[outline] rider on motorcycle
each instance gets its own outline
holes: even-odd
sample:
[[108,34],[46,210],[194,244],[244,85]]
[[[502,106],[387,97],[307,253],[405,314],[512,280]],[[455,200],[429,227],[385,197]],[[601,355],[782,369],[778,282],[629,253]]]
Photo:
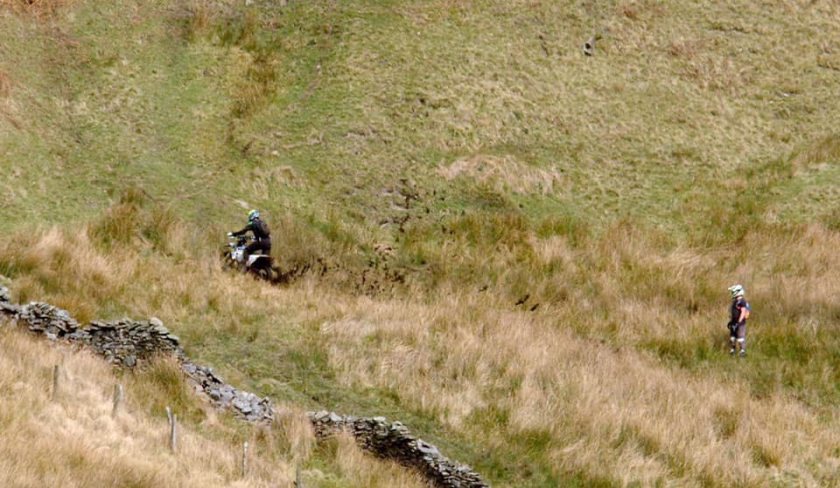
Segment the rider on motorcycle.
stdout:
[[239,236],[251,231],[254,236],[254,241],[247,246],[244,251],[244,258],[247,263],[248,256],[252,254],[256,251],[261,251],[266,255],[270,255],[271,247],[270,231],[266,223],[260,218],[260,214],[258,210],[254,209],[248,213],[248,224],[241,230],[234,232],[229,232],[227,236]]

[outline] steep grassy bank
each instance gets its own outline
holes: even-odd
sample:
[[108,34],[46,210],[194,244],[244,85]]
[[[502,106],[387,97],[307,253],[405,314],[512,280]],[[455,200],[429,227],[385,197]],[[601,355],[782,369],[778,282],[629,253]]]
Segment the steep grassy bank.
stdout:
[[[620,226],[605,238],[576,247],[557,237],[533,247],[538,260],[530,269],[537,293],[518,306],[503,284],[484,289],[445,284],[421,297],[374,298],[343,292],[316,275],[288,288],[276,288],[221,271],[210,246],[184,246],[192,252],[170,257],[139,237],[114,249],[92,238],[101,223],[84,232],[54,230],[2,250],[3,273],[12,276],[21,299],[40,297],[90,316],[144,315],[151,309],[183,337],[191,355],[217,366],[226,378],[273,397],[309,408],[326,407],[359,414],[381,414],[401,419],[456,458],[470,463],[500,484],[616,483],[673,479],[683,482],[765,484],[773,480],[834,483],[833,412],[836,399],[836,305],[838,261],[832,251],[839,236],[816,225],[747,235],[741,245],[750,252],[725,249],[706,252],[649,241],[651,234]],[[713,283],[724,282],[730,267],[747,269],[757,285],[750,295],[756,309],[747,361],[732,360],[725,352],[722,300]],[[176,225],[163,241],[178,243],[183,225]],[[550,275],[537,274],[543,268],[555,269]],[[732,469],[733,456],[742,460]]]
[[[244,428],[232,419],[218,416],[199,401],[182,380],[176,366],[164,362],[153,365],[140,373],[117,376],[101,359],[61,347],[55,347],[12,329],[10,324],[0,321],[0,343],[3,349],[1,385],[9,394],[3,397],[0,435],[3,467],[0,480],[4,486],[241,486],[292,486],[296,475],[294,465],[307,461],[317,466],[303,472],[305,477],[319,480],[321,486],[424,486],[416,477],[391,464],[376,461],[358,451],[351,441],[343,439],[325,449],[313,453],[314,439],[303,413],[288,411],[282,413],[281,430]],[[180,420],[178,452],[172,455],[166,446],[168,429],[163,411],[165,406],[173,407]],[[126,401],[116,416],[112,416],[111,390],[117,382],[125,385]],[[249,471],[246,477],[241,476],[242,441],[250,442]],[[61,364],[58,398],[52,400],[52,367]]]
[[[0,23],[5,41],[0,52],[0,270],[21,299],[46,299],[73,311],[79,318],[158,315],[184,339],[194,357],[219,367],[227,379],[296,405],[395,416],[501,486],[656,484],[709,485],[836,484],[837,287],[839,143],[834,125],[840,25],[836,2],[671,2],[293,2],[115,2],[76,2],[37,12],[17,2],[4,8]],[[284,267],[317,263],[317,271],[280,290],[220,272],[216,244],[252,205],[265,210],[274,229],[275,253]],[[725,355],[726,285],[744,282],[754,307],[748,361],[735,362]],[[581,56],[578,46],[596,30],[604,33],[592,58]]]

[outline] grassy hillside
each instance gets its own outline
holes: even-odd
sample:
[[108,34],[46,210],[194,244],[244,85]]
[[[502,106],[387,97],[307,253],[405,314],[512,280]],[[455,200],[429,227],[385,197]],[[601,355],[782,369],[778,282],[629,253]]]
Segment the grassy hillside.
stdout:
[[[191,356],[217,366],[228,379],[301,408],[326,408],[398,418],[500,486],[615,485],[675,482],[681,485],[837,484],[837,425],[840,267],[840,140],[834,96],[840,61],[840,8],[835,2],[476,1],[238,2],[5,2],[0,21],[0,271],[20,299],[50,299],[81,318],[158,315],[185,340]],[[276,256],[284,268],[316,264],[304,279],[279,289],[221,272],[216,256],[224,231],[240,226],[249,207],[263,208],[273,229]],[[734,361],[725,353],[726,286],[743,282],[753,307],[748,360]],[[600,32],[593,57],[582,56],[579,46]]]
[[[140,374],[117,376],[100,358],[48,345],[14,330],[6,323],[0,322],[0,340],[4,353],[0,360],[0,383],[9,394],[3,397],[0,435],[2,455],[0,481],[5,486],[121,486],[148,487],[165,485],[191,487],[206,486],[292,486],[296,475],[295,464],[311,459],[320,461],[320,468],[302,472],[303,479],[317,479],[325,486],[422,486],[417,477],[392,464],[379,462],[361,453],[349,440],[341,439],[330,448],[313,451],[314,437],[302,412],[284,411],[281,416],[282,429],[244,428],[232,419],[217,415],[195,398],[181,379],[176,366],[162,361]],[[168,426],[163,409],[170,405],[179,417],[178,451],[173,454],[168,450]],[[117,382],[125,386],[125,400],[116,416],[112,416],[111,390]],[[52,373],[54,365],[61,365],[58,398],[52,399]],[[249,440],[248,475],[241,476],[242,444]]]

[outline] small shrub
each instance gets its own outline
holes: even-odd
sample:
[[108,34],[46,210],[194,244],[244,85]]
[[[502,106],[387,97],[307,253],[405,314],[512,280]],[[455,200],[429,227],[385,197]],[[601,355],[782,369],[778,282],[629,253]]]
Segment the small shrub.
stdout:
[[528,245],[526,238],[529,232],[529,223],[521,214],[513,212],[482,212],[473,213],[454,219],[448,227],[453,231],[455,235],[464,238],[470,245],[480,248],[488,248],[492,249],[498,246],[515,247]]
[[135,187],[129,187],[123,191],[117,204],[108,209],[104,216],[90,228],[90,233],[94,240],[109,246],[115,244],[125,245],[140,235],[140,230],[142,223],[140,210],[146,199],[146,194],[142,189]]
[[177,218],[170,208],[158,206],[152,209],[144,223],[140,232],[143,238],[149,241],[155,249],[162,250],[167,250],[170,236],[177,223]]
[[252,42],[259,29],[259,17],[251,10],[245,13],[240,12],[234,15],[223,18],[217,25],[217,33],[222,44],[229,46],[233,45],[246,46]]
[[132,241],[138,234],[139,212],[138,208],[132,205],[119,204],[110,208],[104,216],[95,224],[91,228],[91,236],[97,241],[107,245],[122,244],[126,244]]
[[834,232],[840,232],[840,206],[838,206],[825,215],[823,216],[822,220],[825,226],[829,229]]
[[184,38],[190,41],[194,41],[204,36],[208,32],[215,20],[215,13],[211,4],[205,0],[193,0],[184,10],[180,16],[181,24],[183,28],[183,34]]
[[274,55],[268,52],[259,51],[253,54],[249,60],[244,78],[240,81],[232,94],[233,102],[231,112],[235,118],[244,118],[252,114],[268,102],[276,91],[276,72],[277,62]]
[[723,439],[728,439],[734,436],[740,424],[742,413],[736,409],[719,407],[714,410],[714,427],[719,437]]
[[775,466],[779,466],[782,462],[782,456],[779,451],[768,446],[756,443],[752,448],[752,456],[755,463],[765,468],[770,468]]

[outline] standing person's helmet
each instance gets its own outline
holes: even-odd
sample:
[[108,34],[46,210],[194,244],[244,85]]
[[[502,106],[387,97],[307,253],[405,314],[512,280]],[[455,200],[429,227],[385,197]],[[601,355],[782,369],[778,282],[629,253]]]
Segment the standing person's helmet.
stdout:
[[260,214],[258,210],[254,209],[248,213],[248,218],[249,222],[250,222],[260,217]]
[[738,284],[737,284],[728,288],[733,299],[744,295],[744,289],[742,285]]

